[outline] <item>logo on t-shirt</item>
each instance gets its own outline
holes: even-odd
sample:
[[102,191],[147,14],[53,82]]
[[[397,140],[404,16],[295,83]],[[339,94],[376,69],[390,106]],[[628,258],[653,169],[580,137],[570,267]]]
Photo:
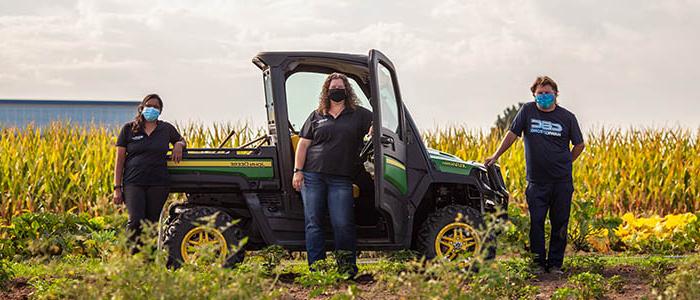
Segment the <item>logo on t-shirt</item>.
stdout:
[[560,124],[544,120],[533,119],[531,121],[531,125],[530,132],[533,133],[548,135],[553,136],[562,136],[562,127]]
[[137,135],[139,136],[134,136],[133,135],[132,140],[136,141],[140,140],[144,138],[144,135]]

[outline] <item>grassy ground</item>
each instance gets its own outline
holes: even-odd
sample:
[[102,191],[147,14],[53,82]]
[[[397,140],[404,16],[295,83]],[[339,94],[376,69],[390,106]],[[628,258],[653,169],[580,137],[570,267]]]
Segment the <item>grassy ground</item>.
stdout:
[[[524,247],[525,218],[518,214],[511,214],[513,225],[495,224],[484,230],[495,230],[500,226],[506,227],[499,239],[499,254],[497,260],[487,261],[477,257],[468,262],[435,260],[426,261],[409,251],[360,253],[360,276],[352,280],[337,270],[332,256],[319,264],[314,272],[309,272],[303,252],[289,253],[277,245],[258,251],[249,251],[244,262],[231,269],[221,268],[214,248],[202,247],[197,260],[175,271],[165,267],[167,252],[155,250],[157,238],[154,226],[145,226],[141,251],[134,256],[123,230],[126,216],[116,215],[92,218],[86,215],[62,214],[26,214],[13,219],[11,225],[2,227],[4,234],[0,240],[0,299],[154,299],[390,299],[642,299],[700,299],[700,255],[693,249],[688,256],[644,256],[630,252],[610,252],[616,255],[605,255],[574,251],[576,243],[572,242],[565,264],[565,273],[561,275],[546,274],[534,275]],[[678,233],[688,235],[695,231],[695,227]],[[582,223],[575,213],[572,222]]]
[[[698,257],[630,256],[598,256],[581,254],[569,256],[565,263],[567,270],[564,275],[547,274],[536,276],[530,272],[524,259],[514,257],[497,259],[491,267],[484,266],[478,273],[462,272],[450,266],[423,264],[410,256],[380,253],[377,258],[362,258],[359,263],[361,276],[357,281],[347,280],[331,269],[310,273],[303,259],[289,258],[270,263],[266,253],[252,253],[243,264],[232,270],[204,266],[186,267],[176,271],[169,271],[163,267],[158,256],[139,255],[132,257],[89,258],[70,255],[57,258],[38,258],[9,263],[13,276],[0,295],[2,299],[47,298],[91,298],[113,297],[119,299],[151,298],[159,294],[183,299],[195,295],[207,298],[243,299],[248,298],[315,299],[417,299],[440,298],[467,299],[471,298],[582,299],[606,298],[611,299],[634,299],[651,298],[654,291],[660,292],[678,284],[670,281],[671,274],[690,260],[696,262]],[[458,274],[469,274],[466,281],[452,281]],[[505,290],[497,291],[501,284],[509,285]],[[445,274],[446,269],[454,274]]]

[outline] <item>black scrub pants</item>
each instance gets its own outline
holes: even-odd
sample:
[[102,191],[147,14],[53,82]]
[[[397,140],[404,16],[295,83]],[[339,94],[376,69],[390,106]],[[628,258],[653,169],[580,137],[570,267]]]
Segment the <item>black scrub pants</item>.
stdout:
[[155,186],[133,185],[124,185],[123,197],[129,216],[127,224],[127,228],[129,231],[129,239],[133,242],[138,242],[141,231],[142,222],[147,221],[153,223],[158,223],[161,212],[169,194],[169,186]]
[[[567,241],[568,225],[571,206],[572,195],[574,190],[572,182],[550,183],[537,183],[529,182],[526,191],[526,195],[531,222],[530,230],[529,234],[531,251],[534,255],[534,262],[545,268],[558,267],[562,266]],[[545,246],[545,219],[548,213],[550,218],[551,226],[551,231],[548,256]]]

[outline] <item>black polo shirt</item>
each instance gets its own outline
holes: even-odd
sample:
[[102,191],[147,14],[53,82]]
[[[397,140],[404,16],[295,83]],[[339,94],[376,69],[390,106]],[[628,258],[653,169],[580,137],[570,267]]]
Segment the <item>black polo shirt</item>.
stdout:
[[336,118],[329,114],[322,115],[316,111],[312,112],[303,125],[300,132],[300,137],[313,140],[307,151],[305,163],[303,169],[305,171],[344,176],[353,176],[358,163],[359,153],[363,144],[363,136],[367,134],[372,121],[372,114],[369,110],[358,106],[354,110],[348,107],[343,110],[340,115]]
[[156,127],[153,132],[148,136],[142,128],[136,134],[132,130],[132,122],[126,123],[122,128],[117,140],[116,146],[126,147],[126,157],[122,184],[145,185],[169,185],[169,180],[166,157],[169,149],[169,144],[173,144],[182,139],[181,136],[174,126],[164,121],[159,120]]

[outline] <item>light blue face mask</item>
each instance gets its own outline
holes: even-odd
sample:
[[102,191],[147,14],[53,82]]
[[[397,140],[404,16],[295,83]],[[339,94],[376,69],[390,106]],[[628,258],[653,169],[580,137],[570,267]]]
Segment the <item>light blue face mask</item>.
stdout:
[[552,93],[543,93],[545,94],[540,94],[536,95],[535,100],[538,105],[543,108],[546,109],[550,108],[553,103],[554,103],[555,99],[555,95]]
[[142,116],[146,119],[145,120],[150,122],[153,121],[157,120],[160,114],[160,110],[156,109],[158,108],[150,107],[145,107],[142,112]]

